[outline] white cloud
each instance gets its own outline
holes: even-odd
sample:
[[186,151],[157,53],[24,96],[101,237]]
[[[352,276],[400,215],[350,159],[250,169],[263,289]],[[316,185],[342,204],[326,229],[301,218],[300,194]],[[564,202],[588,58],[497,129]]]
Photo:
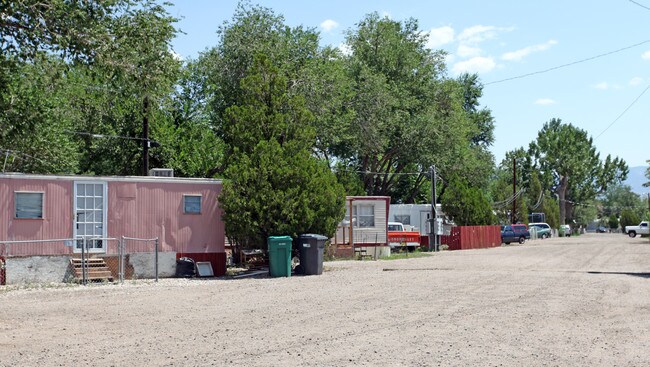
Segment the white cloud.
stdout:
[[643,83],[644,79],[640,77],[635,77],[631,79],[628,84],[631,86],[635,86],[640,84]]
[[327,19],[320,24],[320,26],[325,32],[329,32],[334,29],[338,27],[339,25],[336,21],[329,19]]
[[445,55],[445,64],[450,65],[456,60],[456,55],[449,53]]
[[434,49],[446,44],[451,43],[454,39],[455,32],[454,29],[448,26],[444,26],[439,28],[434,28],[427,32],[429,38],[427,44],[427,48]]
[[490,57],[475,57],[468,60],[459,62],[455,64],[452,69],[454,73],[459,74],[466,72],[471,73],[484,73],[493,70],[496,66],[494,59]]
[[541,44],[526,47],[515,51],[504,53],[501,58],[507,61],[519,61],[532,53],[544,51],[548,49],[558,42],[554,40],[550,40],[546,42]]
[[642,58],[645,60],[650,60],[650,50],[648,51],[647,51],[642,54]]
[[477,44],[486,40],[496,37],[497,33],[501,32],[510,31],[514,30],[514,28],[503,28],[492,26],[476,25],[465,29],[459,34],[458,39],[461,43],[470,44]]
[[481,49],[476,47],[472,47],[464,44],[460,44],[457,51],[458,56],[465,58],[473,57],[478,56],[482,53]]
[[183,56],[179,54],[173,50],[171,50],[169,51],[173,58],[177,61],[182,61],[184,60]]
[[609,83],[605,82],[601,82],[599,83],[594,85],[593,87],[597,89],[604,90],[606,90],[610,88],[610,87]]
[[348,56],[352,55],[352,51],[351,47],[347,44],[346,43],[342,43],[340,44],[339,44],[338,48],[340,51],[344,56]]
[[535,101],[534,104],[539,105],[543,105],[543,106],[555,104],[558,103],[554,100],[549,98],[540,98]]

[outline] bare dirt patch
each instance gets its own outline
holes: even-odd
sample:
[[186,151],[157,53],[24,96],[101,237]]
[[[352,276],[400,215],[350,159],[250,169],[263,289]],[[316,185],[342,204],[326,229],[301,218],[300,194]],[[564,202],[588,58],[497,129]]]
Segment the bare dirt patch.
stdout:
[[327,262],[322,276],[226,280],[222,279],[204,280],[165,279],[157,283],[10,290],[0,291],[0,366],[117,366],[128,365],[173,366],[225,365],[242,366],[471,366],[639,366],[650,365],[650,245],[649,240],[610,234],[590,234],[577,237],[547,239],[493,249],[445,252],[426,257],[391,261],[360,261]]

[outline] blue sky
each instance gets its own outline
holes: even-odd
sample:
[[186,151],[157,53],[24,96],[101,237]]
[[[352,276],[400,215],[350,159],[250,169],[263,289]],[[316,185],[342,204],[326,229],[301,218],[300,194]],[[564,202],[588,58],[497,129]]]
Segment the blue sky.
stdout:
[[[285,17],[286,23],[291,26],[302,25],[320,30],[322,45],[342,46],[345,33],[368,13],[375,11],[397,20],[417,18],[421,29],[429,34],[431,48],[446,50],[449,54],[447,62],[448,74],[452,77],[463,71],[477,72],[485,86],[481,105],[492,110],[495,120],[495,142],[492,149],[498,164],[506,152],[530,144],[546,121],[556,117],[588,131],[603,159],[608,154],[624,158],[630,167],[646,165],[645,161],[650,158],[650,86],[650,0],[580,0],[518,1],[506,0],[408,1],[368,0],[352,1],[299,1],[260,0],[252,2],[272,9]],[[238,2],[233,0],[179,0],[168,9],[172,15],[181,18],[178,26],[184,33],[173,42],[174,51],[184,58],[196,58],[200,52],[218,44],[217,28],[226,20],[231,19]],[[549,69],[643,43],[619,52],[543,73],[499,83],[492,82]]]

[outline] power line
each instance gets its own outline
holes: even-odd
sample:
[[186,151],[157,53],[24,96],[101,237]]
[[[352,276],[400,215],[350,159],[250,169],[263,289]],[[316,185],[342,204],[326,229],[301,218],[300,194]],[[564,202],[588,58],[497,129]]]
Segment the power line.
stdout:
[[73,134],[88,136],[90,136],[94,138],[112,138],[119,139],[136,140],[141,141],[145,140],[149,141],[151,139],[147,139],[139,137],[134,137],[115,135],[111,135],[99,134],[81,131],[78,131],[64,130],[65,132]]
[[501,201],[495,202],[491,205],[494,207],[501,207],[506,206],[512,203],[512,202],[523,194],[525,190],[524,188],[521,188],[518,192],[505,199]]
[[623,48],[612,51],[594,56],[565,64],[546,69],[525,74],[517,76],[490,82],[484,84],[485,86],[504,82],[522,78],[539,74],[541,74],[556,70],[562,68],[593,60],[599,58],[613,54],[633,48],[650,42],[650,40],[646,40]]
[[537,209],[542,202],[543,198],[544,191],[540,191],[540,194],[538,199],[536,203],[532,208],[533,210]]
[[628,1],[637,5],[648,10],[650,10],[650,7],[648,7],[633,0],[628,0]]
[[[5,154],[4,161],[2,169],[2,172],[5,172],[8,161],[8,158],[10,154],[14,157],[21,156],[25,157],[30,158],[39,162],[44,165],[48,166],[50,164],[34,156],[15,150],[0,148],[0,152],[4,152]],[[12,159],[12,163],[13,165],[13,161]]]
[[650,88],[649,84],[624,111],[611,123],[597,136],[593,139],[595,140],[599,138],[602,135],[628,111]]

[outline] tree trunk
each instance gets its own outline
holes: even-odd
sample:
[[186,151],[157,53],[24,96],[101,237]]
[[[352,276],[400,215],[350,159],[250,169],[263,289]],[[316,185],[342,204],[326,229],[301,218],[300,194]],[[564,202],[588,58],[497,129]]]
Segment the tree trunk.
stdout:
[[559,209],[560,213],[559,217],[560,225],[565,224],[566,216],[566,203],[565,198],[568,185],[568,176],[561,176],[560,180],[560,184],[558,188],[559,202]]

